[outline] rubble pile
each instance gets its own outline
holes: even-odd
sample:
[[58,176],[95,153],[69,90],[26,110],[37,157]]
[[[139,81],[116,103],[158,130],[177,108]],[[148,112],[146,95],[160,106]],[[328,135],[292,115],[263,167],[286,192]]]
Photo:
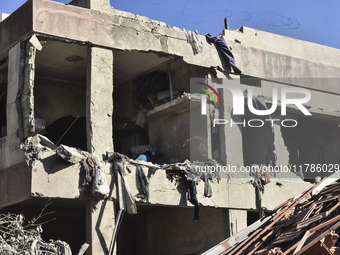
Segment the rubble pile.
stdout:
[[33,254],[38,255],[50,255],[54,254],[71,255],[71,249],[67,243],[59,240],[55,241],[51,240],[48,242],[44,241],[41,236],[43,230],[41,225],[36,223],[37,219],[34,219],[25,224],[24,216],[15,214],[0,214],[0,254],[5,255],[11,255],[16,254],[29,255]]
[[231,245],[231,239],[227,240],[223,243],[230,245],[226,250],[224,254],[250,255],[253,254],[257,255],[280,254],[292,254],[296,255],[303,254],[313,255],[340,254],[340,244],[339,240],[340,228],[340,182],[333,183],[316,192],[317,188],[322,181],[309,190],[297,197],[289,200],[274,209],[275,212],[270,219],[256,229],[248,233],[247,237],[235,245]]

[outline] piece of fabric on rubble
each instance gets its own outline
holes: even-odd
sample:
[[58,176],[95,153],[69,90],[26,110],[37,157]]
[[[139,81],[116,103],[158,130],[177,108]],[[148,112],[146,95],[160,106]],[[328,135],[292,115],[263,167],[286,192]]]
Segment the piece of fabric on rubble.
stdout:
[[211,36],[213,35],[207,34],[206,37],[208,43],[214,43],[215,46],[220,56],[223,66],[223,68],[227,70],[231,67],[235,73],[241,73],[241,71],[236,65],[235,59],[234,56],[230,50],[222,34],[220,34],[216,37]]
[[251,176],[255,179],[252,181],[252,185],[253,185],[255,189],[256,199],[256,207],[259,212],[259,217],[261,218],[265,216],[264,212],[264,208],[262,206],[262,195],[264,192],[265,185],[270,182],[270,179],[267,173],[262,170],[261,167],[260,167],[253,168],[253,171],[250,171],[250,176]]
[[204,189],[204,196],[207,197],[212,197],[213,192],[211,187],[211,183],[209,183],[213,180],[217,180],[219,182],[221,179],[218,171],[210,172],[197,171],[194,169],[203,169],[205,165],[206,166],[214,166],[216,170],[217,168],[218,170],[218,165],[216,161],[212,159],[208,159],[207,161],[203,162],[198,162],[192,163],[188,161],[186,161],[182,163],[170,164],[163,168],[166,170],[168,175],[172,178],[177,175],[182,177],[183,178],[187,178],[189,170],[196,178],[197,179],[199,179],[205,182]]
[[183,29],[184,32],[186,36],[187,40],[187,42],[191,44],[193,51],[194,55],[195,55],[202,52],[203,50],[202,44],[201,46],[200,43],[198,32],[196,30],[192,31],[189,31],[185,29]]
[[84,158],[81,164],[83,171],[83,179],[82,186],[84,187],[89,186],[92,181],[94,177],[94,167],[91,166],[89,162],[89,158]]
[[110,192],[110,190],[104,171],[103,167],[100,161],[92,157],[86,157],[81,163],[81,164],[83,171],[83,179],[82,184],[83,188],[90,187],[92,183],[92,196],[97,197],[95,198],[103,199],[107,198]]
[[141,166],[136,164],[135,163],[136,171],[136,186],[139,193],[136,195],[148,201],[149,197],[149,182]]
[[143,161],[148,162],[148,158],[147,155],[142,154],[140,155],[136,158],[136,160],[140,160]]
[[108,184],[107,181],[103,167],[100,161],[99,161],[95,159],[96,166],[95,173],[95,177],[93,182],[92,195],[100,199],[104,199],[108,197],[110,192],[110,189]]
[[188,172],[188,176],[186,182],[186,183],[188,190],[188,201],[192,204],[194,205],[194,219],[195,221],[199,220],[199,204],[197,196],[196,181],[196,177],[192,174],[190,170]]

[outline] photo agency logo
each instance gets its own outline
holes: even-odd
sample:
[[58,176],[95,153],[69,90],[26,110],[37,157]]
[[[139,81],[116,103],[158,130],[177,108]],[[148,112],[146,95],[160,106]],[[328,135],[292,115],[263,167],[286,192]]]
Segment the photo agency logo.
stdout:
[[[257,116],[257,118],[245,118],[243,117],[241,122],[235,122],[231,119],[213,118],[213,128],[217,125],[230,125],[231,127],[237,125],[253,127],[261,127],[268,123],[273,127],[275,123],[279,123],[284,127],[296,127],[299,123],[294,119],[286,118],[287,114],[287,109],[288,107],[299,110],[304,116],[310,116],[311,114],[304,105],[311,99],[311,94],[309,90],[298,87],[283,87],[279,88],[273,87],[272,92],[271,102],[266,103],[263,97],[254,97],[253,88],[249,87],[243,92],[240,86],[232,84],[214,84],[210,85],[205,83],[195,81],[196,85],[202,85],[196,88],[206,93],[200,94],[201,106],[201,115],[207,115],[207,99],[210,98],[214,103],[215,107],[218,107],[217,98],[222,108],[223,102],[221,98],[222,93],[218,94],[217,89],[227,90],[231,93],[232,99],[232,115],[245,116],[245,106],[253,116]],[[271,114],[277,111],[279,106],[281,118],[277,119],[271,118]],[[269,108],[266,105],[271,104]]]

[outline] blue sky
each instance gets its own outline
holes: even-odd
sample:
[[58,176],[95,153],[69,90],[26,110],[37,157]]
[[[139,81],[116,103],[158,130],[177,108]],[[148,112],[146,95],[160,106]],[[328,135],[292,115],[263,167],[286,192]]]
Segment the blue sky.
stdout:
[[[221,33],[224,27],[224,18],[228,16],[229,20],[230,29],[236,29],[242,26],[245,26],[291,37],[333,47],[340,49],[340,1],[336,0],[229,0],[203,0],[199,1],[161,0],[111,0],[111,4],[114,8],[146,16],[152,19],[165,22],[171,26],[193,30],[197,30],[201,34],[205,34],[209,33],[215,35]],[[24,0],[2,0],[0,4],[0,12],[7,13],[11,13],[26,1]],[[58,2],[68,3],[69,0],[59,0]]]

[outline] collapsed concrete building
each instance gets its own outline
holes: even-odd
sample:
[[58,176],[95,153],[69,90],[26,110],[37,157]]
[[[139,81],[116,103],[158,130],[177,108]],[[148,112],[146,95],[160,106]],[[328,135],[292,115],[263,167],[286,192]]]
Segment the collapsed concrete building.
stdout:
[[[130,147],[148,143],[159,150],[159,167],[141,165],[147,177],[149,193],[147,199],[139,196],[135,178],[137,164],[124,163],[124,180],[130,187],[138,209],[138,214],[125,214],[121,220],[114,250],[114,254],[199,254],[246,227],[258,219],[256,192],[251,182],[254,177],[211,180],[212,197],[204,196],[204,180],[197,183],[197,196],[200,206],[200,220],[193,221],[193,206],[187,201],[185,189],[181,179],[170,181],[168,172],[160,164],[174,164],[191,158],[192,137],[190,133],[190,106],[194,97],[190,95],[190,78],[210,79],[219,83],[225,79],[231,80],[244,91],[253,88],[253,95],[262,97],[268,105],[273,102],[272,88],[295,87],[309,89],[312,98],[304,106],[313,116],[306,116],[296,107],[287,105],[287,117],[298,120],[299,125],[293,129],[283,126],[279,121],[273,124],[273,137],[270,148],[276,165],[297,165],[312,164],[335,165],[340,163],[340,105],[338,79],[340,50],[244,27],[238,30],[224,30],[223,34],[243,74],[236,74],[225,66],[215,46],[207,42],[205,36],[197,35],[196,45],[188,39],[185,31],[141,16],[113,9],[107,0],[74,0],[68,5],[46,0],[30,0],[0,23],[0,124],[1,128],[0,181],[0,206],[2,210],[21,213],[29,218],[37,214],[48,198],[52,199],[55,220],[45,225],[43,236],[48,239],[60,239],[69,243],[74,253],[85,242],[90,244],[87,254],[108,254],[112,245],[119,209],[118,193],[113,164],[109,159],[114,151],[127,155]],[[200,156],[202,161],[214,158],[221,164],[239,167],[268,163],[268,142],[263,130],[240,126],[219,125],[218,131],[210,130],[209,113],[198,125],[202,125],[207,135],[205,152]],[[80,149],[101,160],[110,191],[108,197],[98,202],[81,185],[82,167],[79,161],[71,163],[61,159],[55,149],[60,144]],[[268,213],[279,204],[309,188],[311,184],[294,175],[288,177],[272,176],[263,193],[261,207]],[[233,119],[231,94],[226,90],[222,92],[223,107],[216,113],[224,119]],[[170,99],[162,100],[150,94],[170,90]],[[241,122],[253,118],[250,112],[234,122]],[[156,82],[150,91],[144,80]],[[143,121],[135,126],[138,115],[144,115]],[[25,151],[30,141],[36,145]],[[276,112],[272,119],[280,119]]]

